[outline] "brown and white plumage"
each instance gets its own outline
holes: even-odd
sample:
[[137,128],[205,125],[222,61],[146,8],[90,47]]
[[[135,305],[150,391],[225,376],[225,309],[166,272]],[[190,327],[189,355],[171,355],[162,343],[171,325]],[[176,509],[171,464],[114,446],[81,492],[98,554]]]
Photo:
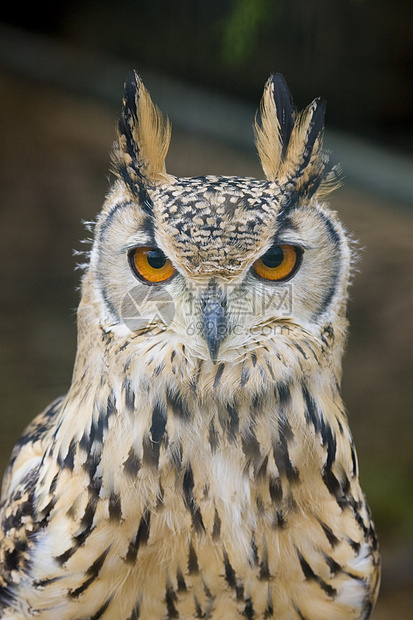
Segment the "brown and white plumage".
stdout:
[[[231,177],[176,178],[166,173],[165,159],[170,136],[169,125],[153,105],[139,77],[134,73],[127,81],[113,161],[117,179],[97,219],[90,261],[83,279],[78,318],[78,349],[72,383],[66,396],[54,402],[28,428],[14,450],[2,489],[0,556],[0,618],[11,619],[108,620],[274,618],[286,620],[368,619],[378,592],[379,559],[373,523],[358,481],[357,458],[340,394],[341,362],[347,327],[345,312],[352,251],[345,232],[335,214],[318,201],[334,184],[322,146],[324,104],[317,99],[300,115],[295,113],[288,89],[281,75],[272,76],[265,87],[260,118],[254,129],[266,180]],[[149,271],[141,271],[141,262],[149,260]]]

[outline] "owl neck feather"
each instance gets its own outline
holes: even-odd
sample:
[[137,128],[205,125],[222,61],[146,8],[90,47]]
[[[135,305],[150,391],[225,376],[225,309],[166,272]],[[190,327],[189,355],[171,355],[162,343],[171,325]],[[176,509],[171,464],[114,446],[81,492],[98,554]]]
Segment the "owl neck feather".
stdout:
[[[94,366],[88,365],[89,351],[79,350],[72,387],[68,399],[74,409],[83,414],[67,416],[63,419],[71,421],[66,430],[71,437],[75,434],[85,451],[102,452],[109,443],[111,434],[124,441],[123,460],[117,464],[121,468],[132,461],[155,472],[176,467],[185,469],[189,463],[215,458],[219,452],[236,453],[240,471],[249,472],[249,476],[284,477],[289,484],[300,477],[301,465],[318,451],[319,469],[330,459],[332,465],[340,455],[351,453],[351,443],[339,390],[338,379],[333,373],[334,333],[330,328],[324,330],[318,347],[316,340],[304,337],[293,347],[288,340],[268,343],[245,354],[237,363],[220,362],[216,364],[193,357],[184,345],[168,341],[161,332],[151,338],[140,338],[133,333],[120,344],[111,331],[100,330],[100,355],[93,356]],[[61,449],[62,459],[71,442],[66,433]]]

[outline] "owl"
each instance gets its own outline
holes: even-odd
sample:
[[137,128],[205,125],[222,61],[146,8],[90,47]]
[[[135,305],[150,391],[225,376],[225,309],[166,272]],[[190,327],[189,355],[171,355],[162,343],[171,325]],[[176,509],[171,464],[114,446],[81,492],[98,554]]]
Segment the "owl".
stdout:
[[368,620],[378,592],[380,565],[377,540],[368,505],[359,484],[356,453],[340,393],[342,355],[346,338],[346,300],[352,261],[351,243],[342,224],[322,200],[338,183],[323,148],[324,102],[317,98],[301,114],[295,110],[288,87],[280,73],[268,78],[254,127],[257,149],[264,173],[262,179],[216,176],[178,178],[166,172],[165,161],[170,139],[170,123],[152,102],[139,76],[134,72],[126,81],[113,156],[114,182],[94,227],[94,239],[82,281],[78,320],[78,345],[71,387],[30,424],[14,449],[2,486],[0,549],[0,617],[5,620],[136,620],[191,619]]

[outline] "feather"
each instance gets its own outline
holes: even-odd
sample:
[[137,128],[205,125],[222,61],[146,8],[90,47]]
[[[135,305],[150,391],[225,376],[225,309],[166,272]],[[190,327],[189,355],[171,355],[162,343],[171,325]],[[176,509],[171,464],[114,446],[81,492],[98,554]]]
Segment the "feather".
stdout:
[[256,115],[254,127],[254,131],[257,149],[263,170],[268,180],[275,180],[281,161],[283,146],[280,136],[281,128],[275,100],[273,93],[274,85],[271,77],[266,83],[261,101],[259,117]]
[[135,193],[133,186],[137,185],[141,187],[159,184],[161,182],[169,179],[166,173],[165,161],[169,146],[171,133],[170,122],[153,103],[147,90],[144,86],[139,75],[135,71],[128,76],[125,84],[122,110],[118,121],[118,139],[114,147],[113,159],[115,166],[115,172],[125,180]]
[[268,180],[277,182],[282,190],[309,197],[313,196],[319,189],[324,195],[336,187],[337,183],[331,183],[331,173],[326,168],[329,156],[323,151],[323,142],[324,120],[326,103],[317,97],[301,114],[295,112],[291,95],[283,76],[278,73],[270,76],[265,86],[260,108],[259,121],[256,116],[254,128],[258,153],[264,172]]
[[286,82],[282,74],[278,73],[271,76],[270,79],[272,83],[272,92],[277,114],[279,129],[279,134],[282,145],[282,158],[284,159],[289,143],[294,124],[294,119],[295,115],[292,97]]

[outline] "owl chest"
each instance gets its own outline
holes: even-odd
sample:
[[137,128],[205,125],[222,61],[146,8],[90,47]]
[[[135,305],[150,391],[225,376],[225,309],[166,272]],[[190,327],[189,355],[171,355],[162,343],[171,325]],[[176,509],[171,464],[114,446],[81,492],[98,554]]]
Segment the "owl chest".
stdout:
[[[140,618],[178,617],[193,618],[199,608],[208,618],[245,618],[251,605],[258,617],[271,617],[270,610],[277,610],[281,617],[290,618],[291,601],[305,582],[304,571],[308,561],[319,570],[322,561],[325,573],[322,550],[330,551],[328,538],[320,525],[321,515],[339,512],[325,493],[326,510],[317,501],[310,507],[308,492],[315,497],[327,489],[320,491],[308,471],[308,479],[297,456],[291,455],[291,473],[278,467],[273,449],[263,449],[252,458],[247,446],[234,441],[208,450],[193,446],[193,452],[182,452],[182,462],[177,464],[173,441],[160,448],[158,464],[141,465],[133,485],[121,491],[121,508],[117,520],[105,521],[106,539],[115,541],[117,569],[125,578],[118,591],[119,597],[128,603],[130,609],[139,602]],[[312,596],[317,600],[330,604],[334,590],[326,581],[325,590],[318,588]],[[344,537],[346,524],[334,518],[334,524],[324,526],[333,528],[337,537]]]
[[[290,425],[278,415],[249,418],[241,407],[237,410],[230,406],[200,410],[190,420],[154,405],[133,418],[130,411],[113,419],[103,435],[101,450],[95,438],[87,453],[80,443],[71,462],[73,469],[60,474],[56,489],[58,500],[36,552],[36,563],[41,569],[42,581],[52,593],[58,569],[58,582],[74,610],[81,603],[90,607],[93,617],[97,600],[108,606],[104,619],[179,617],[190,618],[199,612],[207,617],[232,618],[248,616],[250,605],[265,618],[278,607],[283,614],[282,602],[276,603],[278,592],[291,592],[305,580],[301,556],[325,563],[321,550],[329,551],[329,534],[334,528],[334,537],[344,539],[347,527],[354,538],[354,523],[346,524],[338,515],[340,510],[321,476],[324,454],[319,440],[310,445],[308,436],[300,437],[298,424]],[[50,566],[50,546],[54,549],[53,562]],[[316,594],[328,600],[328,593],[321,591]],[[41,605],[46,604],[47,598],[42,590]],[[351,558],[353,551],[349,546],[346,554]],[[78,493],[67,493],[76,486]]]
[[174,419],[154,420],[154,415],[148,417],[145,429],[128,435],[129,439],[122,451],[109,450],[110,458],[102,460],[103,481],[101,495],[105,499],[111,527],[117,527],[124,541],[121,554],[125,558],[136,542],[137,549],[131,554],[155,558],[165,566],[176,566],[177,558],[183,571],[191,564],[191,545],[202,545],[204,553],[221,556],[228,548],[242,571],[255,560],[258,545],[271,539],[271,548],[279,549],[279,537],[290,528],[288,538],[294,540],[293,534],[317,487],[325,494],[326,489],[320,475],[322,464],[315,468],[306,466],[307,456],[295,434],[286,432],[281,438],[274,430],[274,419],[263,417],[252,422],[227,406],[224,410],[201,411],[192,420]]

